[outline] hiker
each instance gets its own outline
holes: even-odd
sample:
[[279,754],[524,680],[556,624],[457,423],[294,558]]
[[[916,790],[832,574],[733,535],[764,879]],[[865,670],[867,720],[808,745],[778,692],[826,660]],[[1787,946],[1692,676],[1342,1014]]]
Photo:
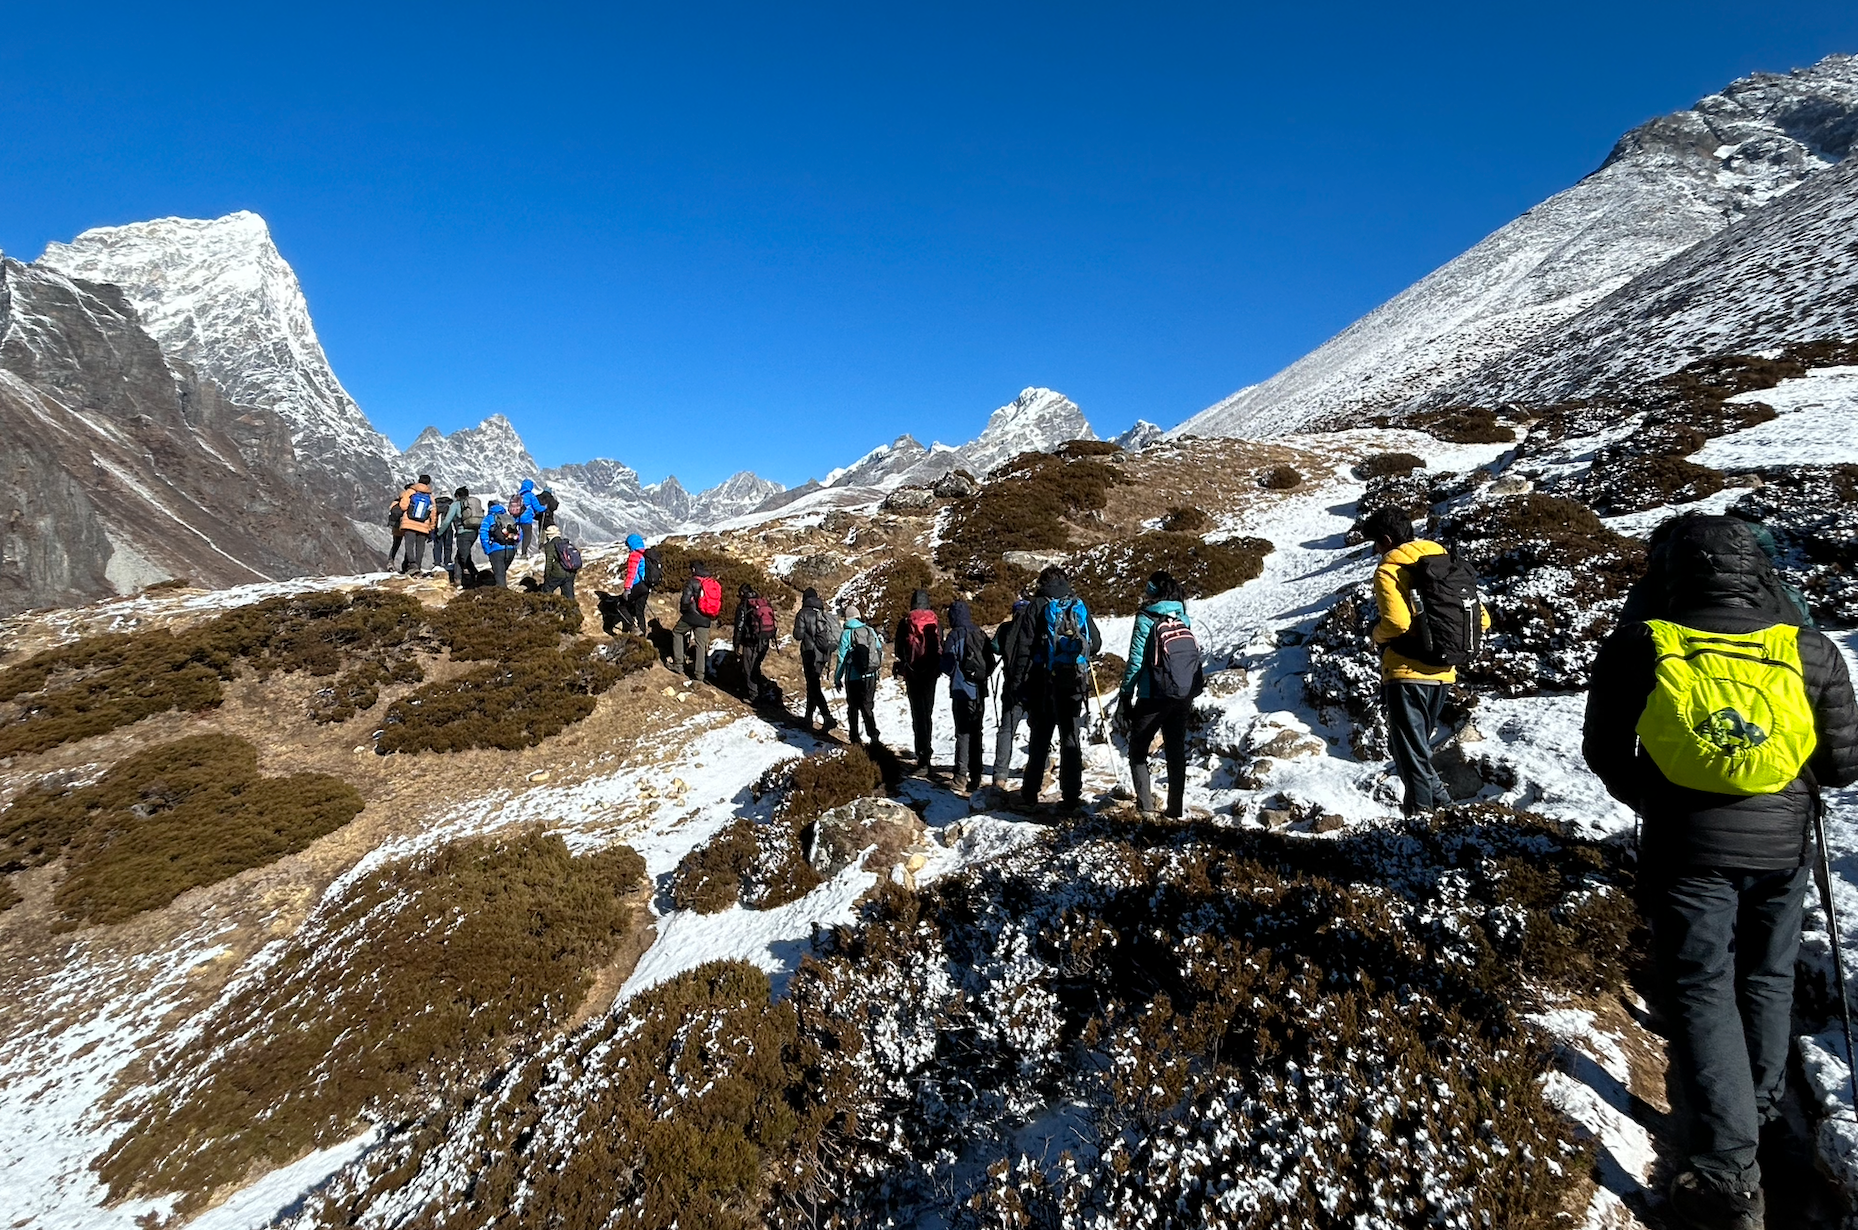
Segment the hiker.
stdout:
[[[1001,685],[994,758],[989,784],[1003,790],[1010,775],[1014,746],[1019,728],[1025,717],[1025,710],[1013,688],[1005,682]],[[1013,656],[1014,632],[1017,622],[1030,604],[1023,596],[1014,602],[1011,616],[998,627],[992,639],[992,647],[1002,670],[1003,682],[1023,678],[1022,664]]]
[[431,564],[434,570],[444,569],[450,575],[453,554],[453,535],[450,528],[453,518],[454,497],[442,494],[434,494],[434,527],[431,534],[432,556]]
[[[1656,614],[1664,599],[1666,548],[1671,536],[1689,517],[1702,514],[1688,513],[1667,519],[1654,529],[1648,541],[1647,573],[1631,587],[1618,617],[1619,624],[1643,620]],[[1772,598],[1786,602],[1795,612],[1800,626],[1812,628],[1815,624],[1808,601],[1799,589],[1785,582],[1776,570],[1767,584]],[[1772,532],[1765,525],[1744,519],[1761,550],[1778,569],[1780,550]]]
[[805,721],[810,731],[815,709],[822,715],[821,733],[828,733],[838,725],[822,688],[822,676],[829,669],[834,655],[837,651],[842,629],[826,609],[816,589],[809,587],[804,592],[801,606],[795,617],[792,636],[799,647],[807,691]]
[[989,680],[996,664],[992,643],[974,622],[968,602],[956,599],[949,605],[949,631],[942,644],[941,671],[948,677],[955,736],[953,783],[956,790],[972,794],[981,787],[983,759],[983,729]]
[[544,593],[558,593],[569,599],[574,599],[574,580],[583,560],[577,546],[564,536],[559,526],[550,525],[543,531],[545,562],[544,579],[540,591]]
[[[672,630],[673,665],[676,672],[697,680],[703,680],[706,675],[712,623],[722,612],[722,593],[720,583],[711,575],[708,567],[702,561],[692,561],[690,565],[691,574],[680,596],[680,618]],[[695,656],[695,674],[687,669],[686,636],[694,642]]]
[[479,545],[492,569],[494,585],[501,588],[507,586],[507,571],[511,556],[521,535],[505,504],[493,500],[479,527]]
[[649,591],[646,581],[647,564],[644,541],[640,535],[634,533],[627,536],[626,543],[629,553],[622,571],[620,600],[617,609],[620,627],[641,635],[645,633],[645,606]]
[[1102,636],[1081,599],[1075,597],[1065,572],[1055,564],[1041,571],[1032,604],[1015,621],[1012,647],[1007,656],[1017,673],[1004,684],[1025,708],[1029,725],[1028,759],[1021,786],[1021,802],[1028,807],[1037,804],[1053,736],[1058,736],[1061,792],[1065,808],[1074,810],[1082,804],[1082,727],[1091,689],[1089,659],[1102,650]]
[[[453,503],[448,517],[454,542],[448,572],[451,583],[456,587],[463,587],[476,579],[477,569],[472,561],[472,551],[477,542],[484,516],[483,502],[470,494],[468,488],[460,486],[453,494]],[[442,522],[439,531],[442,535],[448,529]]]
[[1203,664],[1186,609],[1184,588],[1169,572],[1157,570],[1147,582],[1143,605],[1135,617],[1126,664],[1119,692],[1119,722],[1126,722],[1128,753],[1138,812],[1150,816],[1154,811],[1149,757],[1157,732],[1162,738],[1168,777],[1167,818],[1183,817],[1186,767],[1186,735],[1193,700],[1204,688]]
[[894,640],[893,675],[904,681],[912,720],[914,755],[918,768],[932,778],[939,777],[932,765],[932,751],[935,691],[942,672],[940,630],[927,590],[917,589],[912,594],[911,609],[897,624]]
[[537,524],[544,536],[548,527],[558,525],[557,514],[559,510],[559,502],[549,486],[543,485],[535,497],[540,507],[537,513]]
[[510,511],[520,530],[520,541],[517,553],[519,558],[524,558],[531,554],[534,547],[537,517],[544,511],[544,507],[536,495],[534,479],[523,479],[520,484],[518,493],[512,498]]
[[404,545],[404,535],[403,524],[406,496],[416,484],[407,482],[391,504],[388,514],[388,523],[392,536],[392,541],[385,571],[394,572],[395,557],[402,552]]
[[874,709],[874,695],[881,668],[883,653],[882,641],[877,630],[864,623],[857,606],[847,606],[844,611],[844,622],[836,652],[838,661],[834,684],[845,691],[848,714],[847,723],[848,736],[853,744],[858,743],[861,717],[867,731],[870,745],[876,747],[880,740]]
[[1411,817],[1452,801],[1433,764],[1431,743],[1449,687],[1456,682],[1456,665],[1469,661],[1479,648],[1490,623],[1488,611],[1476,597],[1475,576],[1438,543],[1416,537],[1411,517],[1392,507],[1375,510],[1361,523],[1361,531],[1380,557],[1373,583],[1379,619],[1370,636],[1382,649],[1382,694],[1393,761],[1404,788],[1402,813]]
[[777,634],[777,619],[770,600],[761,597],[749,584],[740,585],[733,634],[735,649],[742,668],[746,698],[757,703],[766,698],[769,685],[762,668],[764,659]]
[[403,574],[424,571],[426,551],[435,522],[435,506],[429,474],[421,474],[414,485],[404,491],[400,501],[402,512],[400,527],[404,546],[401,570]]
[[1771,563],[1746,524],[1728,516],[1685,516],[1665,537],[1658,610],[1614,630],[1595,660],[1584,725],[1583,756],[1611,795],[1641,816],[1639,898],[1650,923],[1655,970],[1673,1008],[1673,1051],[1694,1119],[1687,1156],[1671,1188],[1673,1209],[1691,1226],[1761,1227],[1765,1211],[1759,1155],[1763,1136],[1780,1145],[1795,968],[1809,874],[1808,840],[1820,789],[1858,783],[1858,712],[1845,662],[1832,640],[1806,628],[1773,583]]

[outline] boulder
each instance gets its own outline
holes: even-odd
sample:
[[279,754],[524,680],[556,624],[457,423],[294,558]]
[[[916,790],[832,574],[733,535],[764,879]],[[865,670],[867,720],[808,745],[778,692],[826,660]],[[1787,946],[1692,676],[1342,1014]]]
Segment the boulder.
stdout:
[[900,803],[886,798],[866,797],[824,813],[811,826],[811,839],[807,854],[810,865],[823,877],[829,878],[853,863],[863,851],[872,846],[899,857],[906,848],[922,843],[926,828],[916,812]]
[[933,508],[935,504],[935,494],[932,489],[925,487],[900,487],[886,496],[880,506],[881,511],[905,513],[922,512]]
[[933,493],[936,497],[947,499],[964,499],[971,498],[979,492],[979,484],[973,475],[963,470],[954,470],[944,475],[934,484]]
[[1205,677],[1205,695],[1222,698],[1236,695],[1245,689],[1249,681],[1249,674],[1243,667],[1233,667],[1222,670],[1208,671]]

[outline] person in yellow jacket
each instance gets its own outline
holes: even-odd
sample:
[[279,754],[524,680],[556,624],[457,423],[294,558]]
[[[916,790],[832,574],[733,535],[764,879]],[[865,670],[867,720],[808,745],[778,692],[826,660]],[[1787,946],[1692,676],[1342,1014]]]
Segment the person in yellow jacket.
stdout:
[[[1414,616],[1408,567],[1427,556],[1447,554],[1440,544],[1416,537],[1411,519],[1397,509],[1385,508],[1374,511],[1361,525],[1362,534],[1372,542],[1380,558],[1373,583],[1379,619],[1371,633],[1373,641],[1382,647],[1383,702],[1394,764],[1405,789],[1403,812],[1410,816],[1452,801],[1432,763],[1431,746],[1448,686],[1456,682],[1456,668],[1429,664],[1401,651],[1395,644],[1412,629]],[[1488,612],[1479,607],[1483,629],[1489,626]]]
[[402,493],[400,504],[402,512],[400,525],[405,549],[402,562],[402,572],[422,572],[425,567],[426,551],[436,520],[436,512],[430,476],[422,473],[415,484]]

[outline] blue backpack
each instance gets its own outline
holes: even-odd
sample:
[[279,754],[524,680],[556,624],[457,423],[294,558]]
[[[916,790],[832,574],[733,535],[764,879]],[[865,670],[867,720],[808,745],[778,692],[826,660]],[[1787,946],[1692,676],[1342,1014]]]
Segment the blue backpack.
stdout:
[[430,493],[415,490],[408,501],[407,518],[414,521],[425,521],[429,519],[433,506],[433,498]]
[[1084,603],[1076,597],[1049,600],[1045,605],[1040,664],[1052,677],[1054,686],[1063,688],[1071,696],[1082,696],[1086,691],[1089,648],[1089,617]]
[[943,644],[942,666],[950,681],[951,695],[959,695],[971,701],[980,698],[980,689],[985,671],[985,659],[976,647],[971,646],[966,627],[955,626]]

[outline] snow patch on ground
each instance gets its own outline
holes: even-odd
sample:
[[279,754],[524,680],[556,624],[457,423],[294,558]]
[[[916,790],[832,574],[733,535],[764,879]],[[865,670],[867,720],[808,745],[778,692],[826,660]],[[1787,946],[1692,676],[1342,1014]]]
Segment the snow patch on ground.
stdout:
[[1784,381],[1775,387],[1753,391],[1728,399],[1733,403],[1763,403],[1777,411],[1777,418],[1728,435],[1712,438],[1690,459],[1698,464],[1729,471],[1784,465],[1828,465],[1858,463],[1858,434],[1852,427],[1858,420],[1858,366],[1816,368],[1803,377]]

